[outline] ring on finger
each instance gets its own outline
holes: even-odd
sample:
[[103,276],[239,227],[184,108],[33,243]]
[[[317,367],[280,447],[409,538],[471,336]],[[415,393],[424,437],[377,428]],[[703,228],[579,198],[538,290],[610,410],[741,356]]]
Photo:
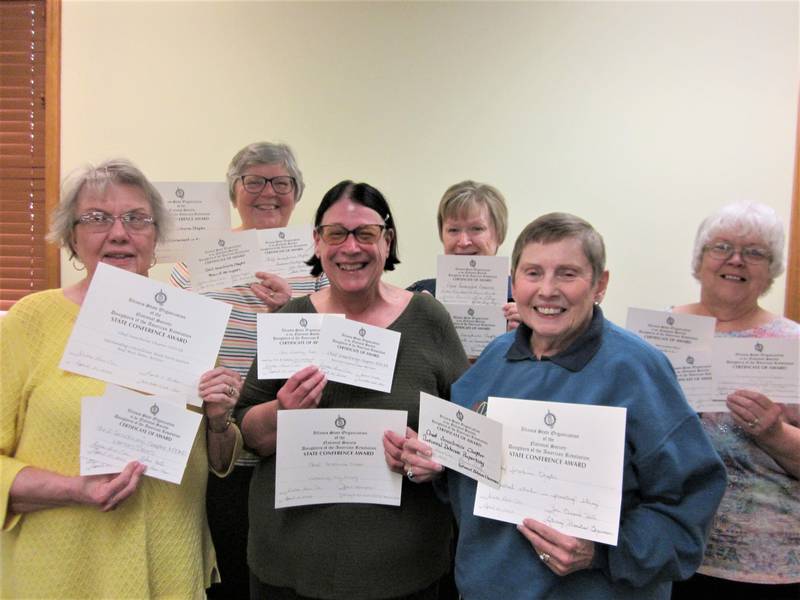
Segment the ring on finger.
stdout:
[[237,392],[235,388],[231,385],[228,385],[226,392],[225,392],[227,396],[231,398],[235,397]]
[[409,467],[406,473],[406,477],[407,477],[409,481],[414,481],[415,473],[414,475],[413,471],[411,467]]
[[750,428],[755,428],[760,422],[760,421],[758,417],[755,417],[752,421],[748,422],[748,424]]
[[544,552],[540,552],[538,555],[541,561],[545,564],[546,564],[550,561],[551,557],[548,553]]

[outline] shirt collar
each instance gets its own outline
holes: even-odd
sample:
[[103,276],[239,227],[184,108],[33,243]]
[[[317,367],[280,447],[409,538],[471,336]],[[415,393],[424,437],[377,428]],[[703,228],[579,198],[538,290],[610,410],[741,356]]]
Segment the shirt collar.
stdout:
[[[581,371],[597,352],[601,346],[604,320],[601,308],[595,304],[591,321],[588,328],[563,352],[541,359],[551,361],[568,370],[575,372]],[[506,358],[512,361],[529,360],[537,360],[531,349],[531,339],[533,332],[526,324],[520,323],[516,330],[514,341],[506,353]]]

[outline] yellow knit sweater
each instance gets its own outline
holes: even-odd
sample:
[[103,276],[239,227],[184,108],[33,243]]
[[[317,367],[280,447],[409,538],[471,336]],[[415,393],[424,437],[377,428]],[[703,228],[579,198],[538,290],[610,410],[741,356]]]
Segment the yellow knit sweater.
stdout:
[[214,552],[207,526],[204,501],[208,469],[203,427],[198,433],[181,486],[144,476],[137,491],[114,511],[103,513],[94,507],[73,505],[18,515],[8,513],[9,488],[19,471],[29,465],[70,476],[79,475],[80,398],[103,394],[104,382],[60,370],[58,365],[80,307],[65,298],[61,290],[50,290],[25,297],[0,322],[0,516],[5,524],[0,539],[2,558],[0,598],[202,598],[212,576],[216,574]]

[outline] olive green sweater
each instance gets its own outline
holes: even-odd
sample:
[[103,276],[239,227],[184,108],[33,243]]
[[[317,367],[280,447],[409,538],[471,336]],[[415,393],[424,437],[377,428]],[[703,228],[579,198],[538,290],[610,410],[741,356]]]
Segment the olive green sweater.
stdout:
[[[301,595],[320,598],[356,600],[397,597],[426,588],[443,575],[449,566],[449,545],[452,521],[449,507],[438,501],[430,484],[416,484],[404,479],[401,507],[365,504],[331,504],[274,509],[275,459],[273,455],[263,458],[255,470],[250,487],[248,562],[253,573],[265,584],[291,588]],[[416,431],[418,422],[420,390],[448,399],[451,385],[468,367],[468,362],[448,313],[432,296],[416,293],[405,310],[388,328],[401,333],[391,394],[328,381],[323,393],[319,408],[381,408],[408,410],[408,425]],[[257,380],[257,358],[248,374],[236,412],[239,422],[252,406],[275,398],[284,380]],[[291,300],[281,311],[290,313],[317,312],[308,297]]]

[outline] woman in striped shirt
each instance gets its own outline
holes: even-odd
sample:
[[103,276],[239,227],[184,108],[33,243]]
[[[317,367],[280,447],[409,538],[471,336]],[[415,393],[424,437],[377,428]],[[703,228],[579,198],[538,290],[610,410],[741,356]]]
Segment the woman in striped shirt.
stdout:
[[[227,171],[230,199],[242,219],[238,230],[286,227],[304,188],[303,176],[288,145],[259,142],[247,145],[233,157]],[[207,508],[209,524],[216,549],[222,583],[213,585],[208,591],[208,598],[249,599],[249,576],[246,557],[248,522],[248,490],[253,468],[259,461],[253,454],[242,452],[230,477],[223,479],[213,476],[208,479]],[[218,365],[228,367],[245,377],[256,354],[256,313],[277,311],[292,298],[307,295],[329,285],[324,275],[283,278],[266,272],[256,272],[257,283],[204,292],[203,295],[228,303],[233,307],[218,359]],[[178,262],[173,269],[170,280],[174,285],[186,289],[191,288],[190,275],[185,264]]]

